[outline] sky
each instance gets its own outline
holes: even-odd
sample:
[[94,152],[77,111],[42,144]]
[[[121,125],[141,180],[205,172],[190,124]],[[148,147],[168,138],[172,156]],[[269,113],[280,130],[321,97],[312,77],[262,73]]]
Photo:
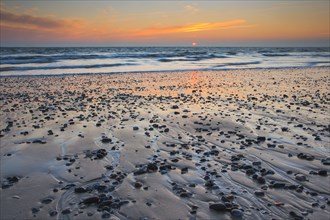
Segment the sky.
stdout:
[[293,0],[283,1],[275,0],[260,1],[236,0],[226,1],[222,0],[218,1],[176,1],[172,0],[168,1],[153,0],[143,1],[99,1],[77,0],[73,1],[29,0],[20,1],[12,0],[1,0],[0,11],[0,43],[1,47],[10,46],[129,46],[190,46],[194,43],[198,46],[323,46],[329,47],[330,0]]

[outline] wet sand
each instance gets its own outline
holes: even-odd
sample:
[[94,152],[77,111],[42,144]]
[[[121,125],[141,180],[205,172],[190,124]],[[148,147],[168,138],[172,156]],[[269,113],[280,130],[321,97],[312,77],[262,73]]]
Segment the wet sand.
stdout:
[[330,68],[310,69],[253,70],[156,73],[30,77],[0,77],[1,135],[1,219],[242,219],[328,219],[330,214],[330,149],[329,145],[330,119]]

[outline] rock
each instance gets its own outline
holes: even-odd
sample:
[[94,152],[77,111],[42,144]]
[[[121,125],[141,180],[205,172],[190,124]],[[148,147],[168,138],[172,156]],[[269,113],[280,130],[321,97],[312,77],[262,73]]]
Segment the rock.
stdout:
[[51,198],[44,198],[46,199],[43,199],[42,198],[41,203],[46,204],[48,204],[52,202],[54,200]]
[[258,136],[257,139],[257,141],[263,142],[266,141],[266,137],[262,136]]
[[181,174],[189,173],[188,172],[188,168],[186,167],[187,168],[182,168],[181,170]]
[[139,127],[135,126],[133,128],[134,132],[135,131],[139,130]]
[[31,212],[34,214],[39,212],[41,210],[39,208],[35,208],[35,207],[31,209]]
[[253,164],[251,165],[256,166],[260,166],[261,165],[261,161],[256,161],[251,163]]
[[153,172],[157,172],[158,168],[156,164],[154,163],[149,163],[147,166],[147,172],[150,172],[148,173]]
[[222,203],[215,203],[210,205],[209,204],[209,209],[220,212],[226,211],[226,206]]
[[263,177],[259,176],[257,178],[258,183],[262,184],[266,183],[266,181]]
[[318,170],[318,175],[323,176],[327,176],[328,174],[327,175],[327,170],[320,170],[319,172]]
[[289,213],[291,217],[292,217],[296,220],[303,220],[304,218],[293,211],[290,211]]
[[300,153],[296,156],[300,159],[304,159],[310,161],[314,160],[314,156],[312,155],[301,153]]
[[106,143],[111,143],[112,141],[112,139],[107,137],[102,137],[101,142],[105,144]]
[[32,143],[46,144],[47,142],[45,140],[35,139],[37,140],[33,140]]
[[272,187],[276,189],[282,189],[287,185],[284,183],[277,182],[273,184]]
[[55,210],[51,210],[50,212],[49,210],[49,215],[52,217],[57,215],[59,213]]
[[254,194],[259,197],[262,197],[266,194],[262,191],[258,191],[260,190],[256,191],[255,190]]
[[63,212],[60,212],[64,215],[71,213],[73,211],[69,208],[67,208],[61,211]]
[[178,109],[180,108],[176,105],[174,105],[170,108],[173,109]]
[[237,209],[233,209],[231,212],[231,215],[235,218],[242,218],[243,216],[243,212],[241,210]]
[[2,189],[5,189],[10,187],[14,185],[13,184],[18,182],[20,179],[20,177],[14,176],[10,177],[5,178],[7,179],[2,183]]
[[82,193],[87,192],[87,189],[83,187],[78,187],[74,189],[74,192],[77,193]]
[[84,199],[82,203],[86,204],[87,205],[94,204],[98,204],[100,201],[99,197],[95,196],[93,197],[91,197]]
[[324,166],[325,165],[330,165],[330,157],[329,157],[325,159],[322,159],[321,161]]
[[305,175],[301,174],[297,174],[295,177],[296,180],[301,181],[306,181],[307,179]]
[[134,187],[137,188],[141,188],[143,184],[140,182],[135,182]]
[[146,167],[143,167],[133,173],[135,176],[145,174],[147,172]]
[[191,193],[187,192],[182,192],[181,194],[180,192],[180,197],[187,198],[185,197],[190,197],[191,195]]

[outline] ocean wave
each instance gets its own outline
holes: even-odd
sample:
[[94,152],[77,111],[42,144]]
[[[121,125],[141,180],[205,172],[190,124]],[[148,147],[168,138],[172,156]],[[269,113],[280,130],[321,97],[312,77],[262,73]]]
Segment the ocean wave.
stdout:
[[126,66],[137,65],[139,64],[131,63],[117,63],[115,64],[101,64],[83,65],[76,65],[58,66],[37,66],[35,67],[31,66],[27,66],[21,67],[23,66],[18,66],[4,67],[0,68],[0,72],[11,71],[20,71],[39,70],[43,70],[62,69],[85,69],[98,68],[111,67]]
[[257,64],[261,64],[261,62],[259,61],[252,61],[250,62],[235,62],[225,63],[213,66],[215,68],[219,67],[232,66],[237,66],[250,65]]
[[275,53],[264,53],[261,55],[268,57],[277,57],[290,56],[290,54]]

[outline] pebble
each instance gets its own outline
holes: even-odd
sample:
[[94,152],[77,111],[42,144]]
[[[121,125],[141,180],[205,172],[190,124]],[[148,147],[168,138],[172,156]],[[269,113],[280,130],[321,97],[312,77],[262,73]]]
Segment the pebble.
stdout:
[[96,196],[92,196],[94,197],[90,197],[83,200],[83,203],[87,205],[95,203],[96,204],[100,202],[100,198]]
[[59,213],[55,210],[51,210],[49,213],[49,215],[53,217],[54,216],[55,216]]
[[41,199],[41,203],[46,204],[48,204],[52,202],[54,200],[51,198],[46,198],[42,200]]
[[327,176],[328,174],[327,175],[327,170],[320,170],[319,172],[318,170],[318,175],[323,176]]
[[67,208],[61,211],[63,212],[60,212],[64,215],[71,213],[73,211],[69,208]]
[[258,141],[262,142],[266,141],[266,137],[262,136],[258,136],[257,139]]
[[266,194],[262,191],[255,191],[254,194],[259,197],[262,197]]
[[74,189],[74,192],[77,193],[82,193],[87,192],[87,189],[83,187],[78,187]]
[[297,174],[295,177],[296,180],[301,181],[306,181],[307,179],[305,175],[301,174]]
[[291,211],[289,212],[290,216],[291,216],[296,220],[303,220],[304,218],[293,211]]
[[135,131],[139,130],[139,127],[135,126],[133,128],[134,132]]
[[325,159],[322,159],[321,161],[324,166],[325,165],[329,166],[330,164],[330,157],[329,157]]
[[158,166],[154,163],[149,163],[147,166],[147,172],[156,172],[158,170]]
[[143,184],[140,182],[135,182],[134,187],[139,189],[140,188],[141,188]]
[[243,216],[243,212],[241,210],[237,209],[233,209],[231,212],[231,215],[235,218],[242,218]]
[[226,206],[222,203],[215,203],[210,205],[209,204],[209,209],[221,212],[224,211],[228,210],[227,209]]
[[41,210],[38,208],[32,208],[31,211],[33,214],[37,213]]

